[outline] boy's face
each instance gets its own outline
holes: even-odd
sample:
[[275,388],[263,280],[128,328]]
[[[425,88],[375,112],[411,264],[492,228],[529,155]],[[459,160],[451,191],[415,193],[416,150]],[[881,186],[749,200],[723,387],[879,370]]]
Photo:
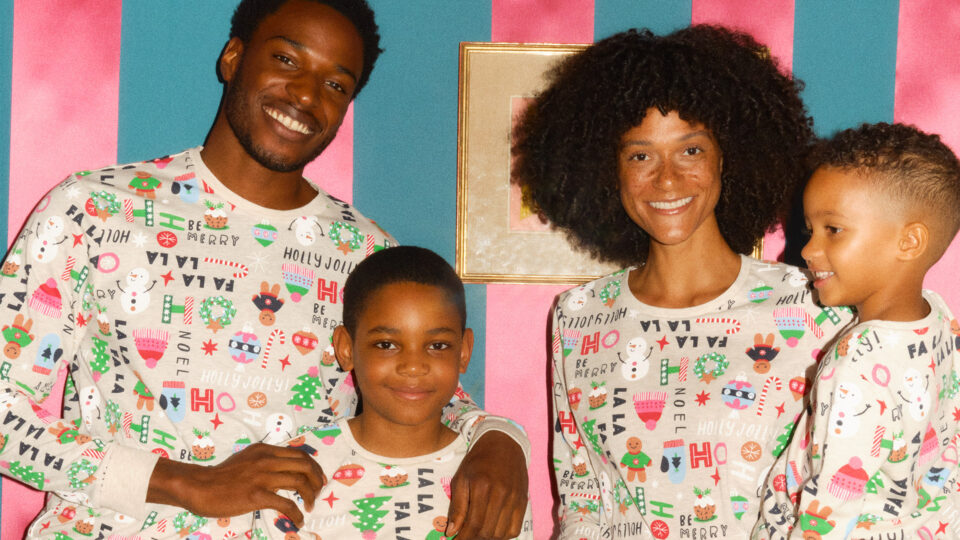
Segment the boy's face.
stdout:
[[363,42],[358,32],[348,19],[331,7],[311,1],[291,0],[260,22],[248,43],[243,43],[237,38],[230,39],[221,57],[221,72],[227,83],[227,92],[223,111],[235,135],[247,153],[269,170],[287,172],[301,168],[318,155],[333,139],[346,113],[363,67]]
[[812,176],[804,192],[804,209],[806,224],[811,236],[801,253],[815,279],[813,285],[819,292],[821,302],[828,306],[845,305],[856,306],[863,320],[876,319],[895,300],[890,297],[890,285],[897,273],[896,266],[900,233],[903,226],[901,214],[892,204],[885,204],[881,193],[857,172],[822,166]]
[[467,370],[473,343],[473,335],[470,329],[462,330],[462,322],[456,306],[449,299],[447,291],[439,287],[409,282],[401,282],[383,286],[370,295],[358,318],[355,335],[351,336],[342,325],[335,329],[334,344],[341,367],[345,370],[353,370],[363,399],[363,413],[366,418],[390,425],[417,426],[435,424],[440,421],[440,411],[456,391],[460,373]]

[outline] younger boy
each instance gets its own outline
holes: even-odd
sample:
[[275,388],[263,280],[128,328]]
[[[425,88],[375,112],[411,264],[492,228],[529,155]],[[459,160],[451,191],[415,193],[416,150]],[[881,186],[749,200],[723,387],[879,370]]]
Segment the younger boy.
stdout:
[[960,533],[960,494],[956,491],[960,409],[956,349],[960,327],[939,295],[921,288],[926,271],[943,255],[960,226],[960,162],[938,137],[905,125],[875,124],[844,131],[823,142],[813,151],[813,174],[804,192],[804,212],[811,237],[802,251],[822,303],[829,306],[848,305],[857,307],[857,323],[828,349],[818,369],[810,404],[798,423],[799,429],[768,475],[756,538],[957,538]]
[[[305,512],[304,527],[297,529],[291,520],[272,510],[261,511],[255,519],[253,535],[274,538],[378,538],[445,539],[451,479],[468,450],[465,438],[445,425],[441,411],[457,391],[459,374],[466,372],[473,344],[473,331],[465,327],[466,311],[463,285],[451,267],[438,255],[424,248],[403,246],[377,252],[360,263],[347,279],[344,289],[343,324],[334,330],[333,344],[340,367],[352,372],[362,401],[361,414],[304,434],[286,444],[314,456],[328,479],[311,512]],[[528,504],[521,538],[533,538]],[[303,504],[294,493],[289,493],[303,510]]]

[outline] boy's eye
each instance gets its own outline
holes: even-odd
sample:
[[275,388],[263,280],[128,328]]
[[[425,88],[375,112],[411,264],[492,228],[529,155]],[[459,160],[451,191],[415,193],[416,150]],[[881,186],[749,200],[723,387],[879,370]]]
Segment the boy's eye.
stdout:
[[430,349],[433,350],[444,350],[449,349],[451,345],[449,343],[441,342],[434,342],[429,345]]
[[373,344],[373,348],[384,350],[390,350],[396,348],[392,342],[388,341],[378,341]]

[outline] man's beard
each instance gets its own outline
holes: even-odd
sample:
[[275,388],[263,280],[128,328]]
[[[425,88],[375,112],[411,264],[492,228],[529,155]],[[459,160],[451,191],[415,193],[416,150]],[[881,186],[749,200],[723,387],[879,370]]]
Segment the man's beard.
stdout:
[[275,155],[253,141],[249,124],[251,112],[239,90],[239,84],[233,84],[228,89],[224,103],[225,111],[229,126],[244,149],[254,160],[264,167],[272,171],[284,173],[298,170],[303,168],[321,154],[334,138],[332,137],[327,140],[305,159],[291,162],[279,156]]

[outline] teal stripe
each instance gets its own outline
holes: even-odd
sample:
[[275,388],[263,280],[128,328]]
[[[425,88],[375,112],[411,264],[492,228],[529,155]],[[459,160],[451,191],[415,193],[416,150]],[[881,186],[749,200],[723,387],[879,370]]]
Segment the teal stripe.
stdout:
[[165,0],[161,2],[123,2],[118,140],[118,158],[121,163],[152,158],[201,144],[215,116],[222,88],[216,77],[216,59],[227,40],[230,17],[236,1]]
[[814,119],[817,134],[825,136],[838,130],[866,122],[893,121],[896,55],[899,4],[897,0],[877,0],[869,2],[839,2],[832,0],[805,0],[796,3],[793,72],[807,84],[803,97]]
[[692,0],[672,0],[668,2],[663,0],[595,0],[595,16],[594,25],[595,41],[630,28],[647,28],[658,34],[665,34],[677,29],[689,26],[692,18]]
[[0,80],[4,81],[0,85],[0,191],[3,195],[0,206],[0,246],[6,246],[8,222],[10,157],[10,118],[12,74],[13,16],[13,2],[1,2],[0,7]]
[[[456,212],[457,114],[459,41],[490,41],[491,1],[453,2],[446,0],[401,1],[375,0],[370,2],[376,12],[384,49],[368,85],[358,97],[355,106],[354,175],[354,202],[364,214],[376,220],[402,243],[428,247],[453,262],[455,248]],[[485,295],[475,292],[480,287],[470,287],[469,320],[475,331],[477,344],[472,365],[463,381],[470,388],[482,388],[484,369],[483,354],[485,310]],[[482,393],[474,389],[475,399],[482,401]]]

